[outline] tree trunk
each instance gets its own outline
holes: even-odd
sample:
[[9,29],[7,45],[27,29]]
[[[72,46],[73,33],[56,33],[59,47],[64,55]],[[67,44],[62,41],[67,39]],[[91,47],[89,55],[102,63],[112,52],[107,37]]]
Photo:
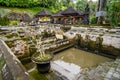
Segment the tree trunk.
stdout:
[[[100,7],[100,0],[98,0],[98,4],[97,7],[96,12],[98,12]],[[96,17],[97,22],[98,24],[98,17]]]
[[[99,0],[98,2],[98,6],[97,11],[103,11],[105,7],[107,0]],[[98,24],[102,24],[103,18],[101,15],[99,18],[98,16],[97,23]]]
[[100,0],[98,0],[97,11],[98,13],[100,6]]

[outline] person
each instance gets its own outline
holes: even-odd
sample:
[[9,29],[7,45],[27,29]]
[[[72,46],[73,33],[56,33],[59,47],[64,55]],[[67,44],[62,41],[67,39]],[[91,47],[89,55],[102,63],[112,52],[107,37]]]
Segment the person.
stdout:
[[19,26],[24,26],[26,24],[22,21],[24,20],[20,20]]

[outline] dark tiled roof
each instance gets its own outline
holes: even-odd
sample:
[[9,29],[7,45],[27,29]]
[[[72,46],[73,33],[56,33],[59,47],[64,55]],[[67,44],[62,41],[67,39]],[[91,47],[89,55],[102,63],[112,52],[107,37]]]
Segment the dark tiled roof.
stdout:
[[74,8],[70,7],[61,13],[63,14],[61,15],[79,15],[78,10],[77,12]]
[[59,11],[51,16],[55,17],[59,17],[64,16],[60,13],[62,13],[62,10]]
[[84,13],[82,11],[78,10],[76,11],[80,14],[78,15],[84,15]]
[[36,13],[36,16],[51,16],[52,14],[46,10],[42,9],[44,10],[40,11],[37,15]]

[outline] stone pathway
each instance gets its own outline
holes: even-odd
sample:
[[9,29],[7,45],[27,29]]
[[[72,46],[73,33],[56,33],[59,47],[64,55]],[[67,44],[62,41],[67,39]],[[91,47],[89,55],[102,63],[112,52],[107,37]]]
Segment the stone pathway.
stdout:
[[78,80],[120,80],[120,59],[117,59],[113,62],[108,62],[102,63],[98,66],[95,68],[93,68],[89,69],[91,68],[86,68],[82,70],[81,74]]
[[[81,73],[80,71],[80,77],[76,80],[120,80],[120,58],[117,58],[115,61],[107,62],[99,64],[97,67],[94,67],[82,69]],[[48,79],[49,80],[69,80],[67,78],[60,74],[60,73],[53,70],[48,74],[46,74],[46,76]],[[73,80],[72,78],[71,80]]]

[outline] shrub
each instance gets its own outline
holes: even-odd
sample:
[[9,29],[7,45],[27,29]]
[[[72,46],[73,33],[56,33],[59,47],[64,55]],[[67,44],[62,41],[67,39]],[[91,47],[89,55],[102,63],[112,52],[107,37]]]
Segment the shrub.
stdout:
[[4,26],[9,24],[9,20],[6,16],[4,17],[0,17],[0,25]]
[[96,24],[97,22],[97,20],[95,16],[92,16],[90,19],[90,24]]
[[19,22],[15,20],[12,21],[11,20],[9,25],[18,25]]
[[108,14],[108,18],[109,16],[110,23],[113,27],[118,26],[118,24],[120,21],[120,1],[118,0],[112,0],[107,4],[107,8],[108,12],[107,11]]

